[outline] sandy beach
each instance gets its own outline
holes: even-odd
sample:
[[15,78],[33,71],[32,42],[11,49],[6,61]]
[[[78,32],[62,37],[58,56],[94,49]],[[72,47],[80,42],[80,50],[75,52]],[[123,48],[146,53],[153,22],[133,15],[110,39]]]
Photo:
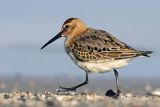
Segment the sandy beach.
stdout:
[[[121,85],[122,93],[118,99],[114,99],[105,95],[105,93],[108,89],[112,89],[115,91],[114,81],[111,79],[103,79],[103,81],[106,81],[105,86],[102,82],[102,78],[100,79],[96,78],[98,79],[91,80],[90,84],[86,86],[82,87],[78,89],[76,94],[72,92],[69,92],[69,94],[65,93],[59,93],[57,96],[56,90],[61,84],[65,86],[70,86],[74,85],[80,81],[81,81],[81,78],[77,79],[77,80],[73,78],[59,79],[63,82],[56,82],[57,78],[52,79],[44,78],[43,80],[40,78],[25,78],[18,80],[12,81],[6,78],[6,79],[1,80],[0,85],[0,106],[7,107],[53,107],[51,106],[58,107],[111,107],[160,107],[160,96],[159,79],[148,79],[150,78],[142,79],[121,79]],[[72,83],[68,81],[70,81],[75,81]]]
[[13,92],[9,93],[0,93],[0,106],[9,107],[53,107],[51,106],[58,107],[159,107],[160,105],[160,97],[156,96],[134,96],[130,94],[122,95],[117,99],[114,99],[106,96],[102,96],[95,94],[91,94],[83,95],[85,94],[67,95],[58,95],[54,93],[46,92],[37,93],[25,92]]

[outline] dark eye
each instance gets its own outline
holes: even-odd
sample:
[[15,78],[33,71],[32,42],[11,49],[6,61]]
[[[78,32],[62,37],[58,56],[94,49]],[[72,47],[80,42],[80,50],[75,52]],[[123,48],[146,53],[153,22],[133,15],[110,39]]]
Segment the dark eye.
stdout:
[[70,26],[69,25],[65,25],[64,28],[66,31]]

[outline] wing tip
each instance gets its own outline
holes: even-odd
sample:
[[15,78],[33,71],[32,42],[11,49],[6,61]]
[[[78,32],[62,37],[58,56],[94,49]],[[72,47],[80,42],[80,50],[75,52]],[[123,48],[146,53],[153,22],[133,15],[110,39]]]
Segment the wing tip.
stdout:
[[152,54],[154,52],[152,51],[140,51],[140,54],[138,55],[144,56],[149,58],[150,56],[147,54]]

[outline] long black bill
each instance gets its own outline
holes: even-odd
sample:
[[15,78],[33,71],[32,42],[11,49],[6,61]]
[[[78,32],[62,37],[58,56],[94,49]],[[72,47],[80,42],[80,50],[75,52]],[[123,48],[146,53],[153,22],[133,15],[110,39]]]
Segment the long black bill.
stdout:
[[41,49],[45,48],[45,47],[53,42],[63,36],[60,35],[62,35],[61,32],[59,33],[54,37],[51,39],[45,44],[41,47]]

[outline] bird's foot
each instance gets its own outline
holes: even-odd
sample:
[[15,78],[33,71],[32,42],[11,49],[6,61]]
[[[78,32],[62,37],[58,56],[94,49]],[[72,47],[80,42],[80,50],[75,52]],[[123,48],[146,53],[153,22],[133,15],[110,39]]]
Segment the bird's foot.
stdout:
[[60,86],[60,90],[61,89],[64,91],[75,91],[76,92],[77,87],[73,87],[69,88],[63,87]]
[[117,99],[119,96],[121,92],[120,90],[117,90],[117,93],[115,92],[111,89],[107,91],[105,95],[109,97],[111,97],[115,99]]
[[[60,89],[56,89],[58,95],[59,92],[64,92],[66,94],[66,92],[72,91],[72,92],[75,92],[76,93],[76,89],[77,89],[77,87],[71,87],[71,88],[62,87],[60,86]],[[69,94],[67,93],[67,94]]]

